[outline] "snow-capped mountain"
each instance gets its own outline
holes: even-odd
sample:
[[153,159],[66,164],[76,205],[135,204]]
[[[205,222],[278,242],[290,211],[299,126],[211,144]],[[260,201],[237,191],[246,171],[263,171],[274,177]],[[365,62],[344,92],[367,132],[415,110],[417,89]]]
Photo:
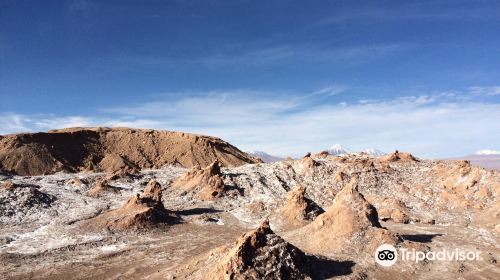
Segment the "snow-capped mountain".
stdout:
[[386,153],[383,152],[377,149],[373,148],[368,148],[369,149],[365,149],[363,152],[376,157],[378,156],[382,156],[386,154]]
[[267,163],[279,161],[283,160],[283,158],[271,155],[265,152],[261,151],[250,151],[246,153],[252,156],[260,158],[263,161]]
[[329,154],[334,155],[341,155],[350,153],[351,151],[345,147],[339,144],[335,144],[332,146],[327,150]]
[[[332,146],[327,150],[331,155],[342,155],[352,153],[357,153],[353,151],[352,151],[344,146],[343,146],[339,144],[336,144]],[[361,151],[358,153],[363,152],[372,156],[381,156],[387,154],[375,148],[368,148]]]

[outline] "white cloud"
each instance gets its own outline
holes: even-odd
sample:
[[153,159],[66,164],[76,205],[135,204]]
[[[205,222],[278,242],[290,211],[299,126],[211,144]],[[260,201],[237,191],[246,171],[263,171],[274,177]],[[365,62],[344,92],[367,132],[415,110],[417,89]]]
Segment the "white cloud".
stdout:
[[86,127],[94,125],[94,120],[88,117],[75,116],[59,117],[43,116],[40,118],[32,118],[24,120],[29,123],[38,129],[45,130],[49,130],[54,128],[77,127]]
[[500,141],[500,135],[496,120],[500,118],[500,105],[461,100],[447,93],[440,94],[402,97],[392,100],[366,100],[362,103],[353,103],[341,102],[335,105],[303,106],[304,100],[293,94],[277,94],[265,93],[257,94],[253,92],[237,91],[237,95],[227,92],[212,92],[206,95],[200,95],[175,101],[161,101],[144,104],[130,108],[114,108],[115,113],[131,113],[141,118],[164,119],[162,127],[172,129],[215,135],[225,139],[246,150],[261,150],[280,155],[299,155],[306,151],[315,151],[329,147],[333,143],[341,142],[356,149],[374,147],[388,151],[397,149],[410,151],[423,156],[448,156],[465,154]]
[[477,155],[500,155],[500,151],[488,149],[482,149],[484,150],[480,150],[475,153]]
[[3,113],[5,114],[0,114],[0,134],[4,134],[18,132],[27,131],[31,130],[29,128],[25,126],[25,116],[13,113]]
[[496,86],[482,87],[477,86],[475,87],[470,87],[469,90],[470,93],[475,95],[484,96],[493,96],[500,95],[500,86]]
[[367,5],[363,7],[355,6],[355,8],[345,8],[332,10],[332,14],[329,18],[320,20],[316,25],[345,24],[351,21],[356,21],[363,20],[365,23],[374,21],[378,22],[389,21],[406,21],[411,20],[420,22],[425,21],[494,21],[498,20],[499,16],[495,9],[491,9],[488,5],[474,5],[474,2],[469,2],[467,8],[459,4],[455,6],[444,7],[440,7],[439,3],[422,1],[423,2],[407,1],[401,1],[395,5],[388,5],[384,6],[378,5]]
[[130,56],[114,56],[107,58],[116,61],[123,61],[127,63],[131,63],[143,65],[162,65],[176,67],[180,65],[199,65],[211,68],[230,66],[258,66],[282,63],[288,63],[292,61],[324,62],[365,63],[370,60],[397,54],[415,48],[415,44],[395,42],[397,43],[357,45],[338,47],[311,44],[295,45],[273,45],[268,47],[260,48],[240,47],[230,46],[213,53],[209,53],[203,57],[191,57],[188,59],[184,59],[176,57]]
[[245,150],[262,150],[272,154],[283,156],[289,155],[298,156],[307,151],[318,151],[329,147],[334,143],[342,143],[356,150],[373,147],[386,151],[398,149],[412,152],[419,156],[432,157],[445,157],[460,156],[485,147],[491,147],[500,142],[500,131],[498,123],[500,116],[500,104],[479,102],[457,98],[447,94],[439,94],[403,97],[390,100],[365,100],[361,102],[352,102],[340,101],[333,103],[315,105],[301,95],[288,92],[264,92],[248,90],[214,91],[206,93],[183,94],[184,98],[176,99],[169,97],[155,101],[132,106],[111,108],[103,112],[101,117],[83,116],[56,117],[46,116],[0,115],[0,133],[14,132],[26,130],[44,130],[69,126],[123,126],[183,131],[218,136]]
[[4,134],[25,132],[48,131],[46,130],[74,127],[91,127],[95,126],[116,127],[149,128],[162,128],[163,124],[160,122],[152,120],[131,118],[125,116],[121,116],[117,118],[105,117],[73,116],[58,117],[53,115],[23,115],[11,113],[0,114],[0,134]]
[[331,96],[339,94],[347,90],[347,87],[339,85],[332,85],[320,89],[311,93],[310,96],[318,95],[322,95]]

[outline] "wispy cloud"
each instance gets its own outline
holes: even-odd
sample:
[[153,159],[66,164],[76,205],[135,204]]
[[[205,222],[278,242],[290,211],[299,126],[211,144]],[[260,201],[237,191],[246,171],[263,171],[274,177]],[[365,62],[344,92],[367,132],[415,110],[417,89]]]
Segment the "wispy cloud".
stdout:
[[215,52],[210,52],[202,56],[194,56],[187,58],[161,56],[135,55],[129,56],[124,54],[111,57],[104,60],[109,60],[140,65],[153,66],[160,65],[174,67],[199,66],[213,68],[231,66],[249,66],[253,67],[270,65],[274,64],[296,62],[316,62],[320,63],[329,62],[343,62],[364,63],[371,60],[398,54],[416,48],[415,44],[400,42],[393,43],[341,46],[315,45],[316,44],[302,45],[276,45],[260,48],[248,48],[240,46],[224,48]]
[[469,90],[471,94],[482,96],[493,96],[500,95],[500,86],[492,86],[484,87],[477,86],[473,87],[470,87]]
[[26,126],[27,116],[22,115],[14,113],[2,113],[4,114],[0,114],[0,134],[4,134],[8,133],[15,132],[29,131],[30,129]]
[[[307,98],[316,98],[308,93],[278,92],[266,92],[240,89],[233,91],[215,91],[184,94],[182,98],[174,99],[167,95],[162,99],[145,103],[108,109],[102,112],[102,117],[82,116],[63,117],[47,116],[27,116],[11,114],[0,115],[0,133],[86,125],[123,126],[177,130],[218,136],[246,150],[262,150],[279,155],[299,155],[307,151],[317,151],[328,147],[334,143],[342,143],[359,150],[368,147],[374,147],[387,151],[398,149],[410,151],[422,156],[435,157],[447,157],[463,155],[481,149],[495,147],[500,141],[500,135],[497,121],[500,117],[500,104],[483,102],[481,100],[460,98],[470,90],[443,92],[425,95],[407,96],[389,99],[345,101],[339,96],[334,96],[339,102],[318,103],[310,102]],[[336,89],[327,87],[313,92],[328,94]]]
[[119,127],[148,128],[162,128],[164,124],[158,121],[143,119],[138,119],[133,117],[123,116],[118,117],[78,116],[66,116],[62,117],[51,115],[43,115],[39,114],[33,115],[24,115],[13,113],[0,113],[0,134],[5,134],[25,132],[30,132],[45,131],[53,129],[72,127],[91,127],[96,126]]
[[315,91],[310,94],[309,96],[321,95],[332,96],[339,94],[346,91],[347,89],[347,87],[346,86],[338,85],[330,85]]
[[468,1],[454,1],[452,5],[446,1],[413,2],[411,1],[402,1],[396,5],[365,5],[364,7],[358,6],[354,8],[341,8],[333,10],[332,14],[329,18],[319,21],[317,25],[343,24],[347,22],[363,20],[363,22],[372,21],[380,22],[389,21],[406,21],[410,20],[427,21],[499,21],[500,17],[494,2],[490,2],[490,5],[483,3],[489,1],[477,1],[477,3]]

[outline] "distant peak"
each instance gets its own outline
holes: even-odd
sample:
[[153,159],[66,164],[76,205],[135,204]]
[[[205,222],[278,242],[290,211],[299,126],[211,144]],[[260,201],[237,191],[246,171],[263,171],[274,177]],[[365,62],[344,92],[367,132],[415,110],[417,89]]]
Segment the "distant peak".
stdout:
[[[342,155],[352,153],[358,153],[353,151],[340,144],[334,144],[327,150],[329,154],[334,155]],[[380,150],[373,148],[368,148],[361,151],[360,150],[360,154],[362,152],[372,156],[381,156],[386,154],[386,153]]]
[[386,153],[380,150],[373,148],[368,148],[363,151],[364,152],[370,155],[375,156],[381,156],[386,154]]
[[331,146],[330,149],[347,149],[347,148],[340,144],[335,144]]
[[263,151],[250,151],[246,153],[256,156],[267,156],[271,155]]
[[246,153],[252,156],[260,158],[263,161],[267,163],[272,162],[274,162],[282,160],[282,158],[280,157],[269,154],[263,151],[250,151]]
[[340,144],[333,144],[327,151],[332,155],[340,155],[349,153],[349,150],[345,147]]

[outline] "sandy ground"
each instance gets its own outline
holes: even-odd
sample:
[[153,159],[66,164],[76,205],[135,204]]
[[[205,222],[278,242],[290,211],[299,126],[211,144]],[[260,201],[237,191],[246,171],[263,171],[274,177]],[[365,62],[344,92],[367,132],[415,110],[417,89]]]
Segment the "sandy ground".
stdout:
[[[37,254],[2,254],[1,259],[2,265],[1,272],[2,278],[11,279],[175,279],[176,269],[193,258],[214,248],[232,243],[246,229],[230,225],[199,225],[187,223],[158,229],[153,232],[128,234],[118,234],[99,241],[86,243],[73,246],[67,246]],[[409,277],[416,279],[498,279],[500,268],[497,261],[500,256],[499,239],[487,232],[453,226],[402,224],[384,224],[387,228],[401,234],[405,239],[427,245],[434,252],[444,248],[452,251],[456,248],[481,251],[482,261],[448,261],[444,262],[432,261],[422,264],[407,263],[395,265],[389,268],[382,268],[369,261],[371,256],[329,255],[330,259],[337,261],[343,260],[342,274],[335,277],[350,279],[367,277],[367,279],[395,279],[399,277]]]

